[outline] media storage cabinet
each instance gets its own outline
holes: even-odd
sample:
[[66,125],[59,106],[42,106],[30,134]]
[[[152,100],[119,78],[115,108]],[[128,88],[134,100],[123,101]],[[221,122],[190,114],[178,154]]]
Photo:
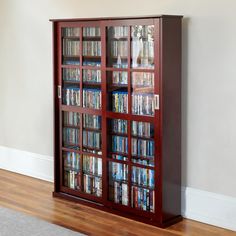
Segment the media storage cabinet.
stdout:
[[54,77],[54,145],[55,167],[55,187],[53,196],[75,201],[106,211],[143,222],[161,227],[167,226],[181,220],[181,26],[182,16],[159,15],[159,16],[115,18],[74,19],[59,19],[51,20],[53,24],[53,55]]

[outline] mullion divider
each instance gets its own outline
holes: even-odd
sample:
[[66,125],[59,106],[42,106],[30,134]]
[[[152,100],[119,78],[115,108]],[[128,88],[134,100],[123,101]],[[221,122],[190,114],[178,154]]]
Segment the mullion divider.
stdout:
[[[128,121],[128,128],[127,126],[128,136],[128,200],[128,206],[132,207],[131,206],[131,173],[132,169],[131,164],[131,156],[132,158],[131,151],[132,151],[131,146],[132,142],[131,144],[131,107],[132,102],[131,101],[131,74],[130,70],[127,71],[128,75],[128,118],[129,116],[127,123]],[[127,61],[128,59],[128,69],[130,69],[131,65],[131,26],[128,26],[128,43],[127,41],[128,47],[128,56]]]
[[103,203],[104,205],[108,205],[108,190],[109,186],[107,168],[107,163],[108,165],[107,158],[107,143],[107,119],[106,115],[107,109],[107,94],[106,73],[106,27],[103,21],[102,20],[100,25],[101,35],[101,51],[102,49],[101,58],[101,74],[102,76],[101,81],[102,101],[102,132],[101,130],[102,136],[102,195]]
[[[80,106],[82,109],[83,99],[83,71],[82,67],[83,59],[82,53],[83,55],[83,40],[82,42],[83,36],[83,27],[81,27],[80,30]],[[79,144],[80,146],[80,159],[81,177],[81,190],[82,192],[84,188],[83,167],[83,156],[82,152],[83,142],[83,113],[80,113],[80,140]]]

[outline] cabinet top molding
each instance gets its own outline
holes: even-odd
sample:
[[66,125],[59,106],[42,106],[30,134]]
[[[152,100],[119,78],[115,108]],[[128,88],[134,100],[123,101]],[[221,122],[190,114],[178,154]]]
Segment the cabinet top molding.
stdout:
[[181,15],[149,15],[147,16],[132,16],[114,17],[107,17],[89,18],[74,18],[56,19],[50,19],[50,21],[55,22],[63,22],[80,21],[93,21],[110,20],[114,20],[135,19],[139,19],[156,18],[183,18],[183,16]]

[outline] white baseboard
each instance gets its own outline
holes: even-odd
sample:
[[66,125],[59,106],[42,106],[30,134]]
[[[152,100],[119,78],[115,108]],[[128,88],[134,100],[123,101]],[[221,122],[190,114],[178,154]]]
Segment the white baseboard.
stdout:
[[223,195],[192,188],[188,187],[182,187],[182,216],[186,218],[194,220],[208,224],[236,231],[236,198],[230,197]]
[[[186,218],[217,226],[220,227],[230,229],[236,231],[236,198],[226,196],[218,194],[200,190],[188,187],[182,187],[182,216]],[[0,146],[0,168],[18,173],[37,178],[48,181],[53,182],[53,157],[38,154],[6,147]]]
[[54,177],[53,170],[53,157],[29,152],[7,147],[1,146],[0,147],[0,168],[25,175],[37,178],[48,181],[53,182]]

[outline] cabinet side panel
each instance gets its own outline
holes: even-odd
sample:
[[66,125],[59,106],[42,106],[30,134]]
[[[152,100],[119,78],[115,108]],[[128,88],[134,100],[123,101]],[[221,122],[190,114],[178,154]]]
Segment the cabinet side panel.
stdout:
[[58,46],[58,34],[57,36],[58,24],[55,22],[53,22],[52,29],[52,34],[53,54],[53,99],[54,119],[54,123],[53,128],[54,128],[53,132],[54,144],[54,190],[55,192],[59,192],[60,186],[60,172],[59,157],[60,153],[59,140],[59,112],[59,104],[57,96],[58,76],[58,52],[57,48]]
[[162,95],[161,102],[162,124],[162,179],[163,183],[162,190],[162,213],[163,211],[162,220],[164,222],[181,214],[181,18],[162,18],[161,21],[161,63],[162,67],[161,72],[161,85]]

